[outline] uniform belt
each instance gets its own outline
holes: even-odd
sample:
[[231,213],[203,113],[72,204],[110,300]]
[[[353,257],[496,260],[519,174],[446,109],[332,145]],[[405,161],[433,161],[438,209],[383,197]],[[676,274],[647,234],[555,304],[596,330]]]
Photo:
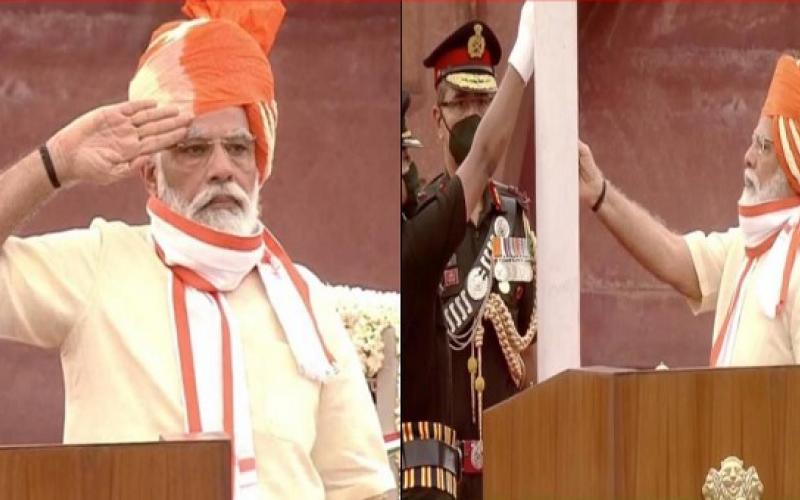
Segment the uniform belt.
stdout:
[[462,456],[462,469],[464,474],[482,474],[483,462],[483,446],[481,440],[461,440]]
[[402,469],[427,466],[441,467],[455,475],[460,476],[461,461],[460,450],[435,439],[428,439],[424,440],[416,440],[408,442],[403,445],[401,457],[402,465]]
[[446,493],[455,500],[457,494],[457,485],[460,474],[461,464],[460,451],[456,443],[456,434],[452,428],[437,422],[404,422],[401,427],[402,446],[401,459],[401,490],[405,492],[419,488],[439,490]]

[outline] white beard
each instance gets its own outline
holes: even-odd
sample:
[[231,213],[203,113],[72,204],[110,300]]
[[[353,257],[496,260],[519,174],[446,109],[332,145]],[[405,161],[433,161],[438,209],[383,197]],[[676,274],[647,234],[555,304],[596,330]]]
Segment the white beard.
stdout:
[[739,204],[744,206],[760,204],[770,201],[793,196],[794,194],[782,170],[778,169],[771,177],[767,179],[764,183],[760,184],[756,176],[752,171],[746,170],[744,174],[745,180],[745,184],[741,196],[739,200]]
[[[249,194],[233,181],[229,182],[207,186],[190,201],[185,200],[174,190],[167,183],[161,168],[157,165],[156,170],[158,189],[158,198],[177,213],[187,218],[216,230],[227,233],[243,236],[253,235],[258,229],[260,225],[260,211],[259,188],[257,179],[252,190]],[[232,209],[227,207],[221,208],[206,206],[217,195],[227,195],[236,199],[240,206]]]

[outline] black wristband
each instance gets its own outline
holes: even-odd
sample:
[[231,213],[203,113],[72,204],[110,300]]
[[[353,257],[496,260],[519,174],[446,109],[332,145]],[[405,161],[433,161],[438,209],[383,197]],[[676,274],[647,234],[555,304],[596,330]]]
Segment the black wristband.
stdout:
[[606,193],[607,182],[605,178],[604,177],[601,192],[597,200],[592,207],[591,206],[592,211],[597,212],[604,200]]
[[47,147],[44,143],[39,149],[40,154],[43,162],[44,167],[47,173],[49,179],[53,187],[57,189],[60,188],[61,185],[57,177],[54,166]]

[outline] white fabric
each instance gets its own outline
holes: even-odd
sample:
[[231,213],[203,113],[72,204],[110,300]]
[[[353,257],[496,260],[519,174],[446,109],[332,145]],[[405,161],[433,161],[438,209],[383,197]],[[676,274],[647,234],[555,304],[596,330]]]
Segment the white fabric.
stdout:
[[768,318],[772,319],[776,318],[780,297],[781,289],[783,282],[784,269],[787,264],[789,250],[793,232],[792,229],[798,224],[798,216],[794,215],[781,232],[766,255],[762,257],[760,265],[764,266],[764,271],[755,285],[758,299],[762,311]]
[[[234,290],[253,269],[257,269],[301,374],[315,381],[323,381],[336,371],[327,359],[313,320],[297,288],[277,256],[270,255],[269,264],[262,264],[262,258],[268,251],[262,239],[261,245],[253,251],[233,250],[206,243],[169,224],[149,209],[151,223],[151,235],[163,252],[165,264],[182,266],[192,270],[205,279],[221,292]],[[192,288],[187,282],[185,299],[201,422],[203,433],[224,431],[223,412],[222,333],[220,311],[212,294]],[[258,496],[258,479],[256,469],[241,471],[239,465],[242,460],[255,460],[250,401],[246,378],[244,356],[237,324],[223,293],[218,293],[221,306],[229,327],[231,347],[234,451],[236,462],[234,468],[235,500],[256,500]],[[172,288],[175,277],[171,273],[168,283],[169,310],[174,311]]]
[[250,252],[240,251],[233,251],[203,242],[181,231],[149,211],[151,218],[151,232],[154,238],[164,253],[165,260],[168,265],[178,265],[191,269],[213,285],[218,290],[226,292],[237,288],[246,275],[259,263],[264,254],[264,245]]
[[[732,360],[737,335],[743,307],[742,306],[745,301],[742,299],[747,295],[747,290],[754,272],[754,270],[758,263],[753,263],[748,270],[747,275],[743,278],[740,291],[730,318],[721,349],[715,366],[721,367],[730,365]],[[746,267],[746,260],[737,277],[737,282],[742,279],[741,275],[744,271]]]
[[249,272],[257,266],[264,283],[265,289],[283,328],[300,372],[314,381],[322,381],[335,371],[327,359],[316,333],[313,322],[298,291],[292,282],[286,270],[276,257],[271,257],[269,266],[260,262],[266,250],[263,244],[253,251],[230,250],[205,243],[160,219],[153,211],[148,209],[151,221],[151,234],[164,253],[166,265],[178,265],[191,269],[215,286],[219,291],[229,291],[235,289]]
[[746,248],[754,248],[761,244],[793,218],[797,218],[800,214],[800,207],[794,207],[785,209],[773,211],[762,215],[754,216],[749,216],[739,215],[739,225],[743,234]]
[[160,105],[170,105],[177,106],[183,114],[194,117],[195,88],[189,76],[182,65],[174,62],[179,61],[184,49],[183,41],[190,30],[210,22],[206,17],[182,22],[172,29],[164,32],[156,39],[151,42],[150,47],[160,46],[156,51],[164,51],[162,56],[149,58],[148,62],[138,70],[129,84],[128,95],[130,100],[143,100],[150,99],[154,100]]
[[286,332],[287,341],[298,363],[298,368],[302,374],[312,380],[323,381],[336,370],[328,362],[321,344],[316,336],[314,323],[307,311],[298,290],[291,281],[284,266],[277,259],[273,258],[272,265],[259,265],[258,269],[266,290],[268,297],[274,308],[279,322]]
[[[195,371],[198,402],[200,410],[201,427],[204,432],[224,432],[223,411],[223,379],[222,364],[221,319],[218,307],[210,294],[190,288],[186,288],[186,305]],[[258,500],[258,477],[255,469],[244,472],[239,470],[238,461],[246,459],[255,459],[249,396],[247,385],[243,352],[237,324],[224,296],[220,295],[221,301],[229,327],[231,342],[232,385],[233,389],[234,443],[237,466],[233,467],[235,489],[235,500]],[[167,295],[170,299],[170,309],[174,308],[172,301],[172,288],[174,276],[169,275]]]
[[521,10],[518,30],[516,42],[509,55],[508,59],[508,63],[513,66],[522,79],[527,84],[533,74],[534,68],[534,0],[527,0],[523,5]]
[[[789,248],[792,236],[792,230],[800,221],[800,206],[772,212],[758,216],[747,216],[739,215],[739,220],[745,242],[746,247],[753,248],[762,243],[777,231],[781,232],[766,254],[760,257],[758,265],[764,266],[764,272],[760,273],[759,279],[754,285],[761,309],[766,316],[771,319],[775,318],[780,299],[780,294],[783,281],[784,269],[787,264]],[[742,290],[740,297],[745,296]]]

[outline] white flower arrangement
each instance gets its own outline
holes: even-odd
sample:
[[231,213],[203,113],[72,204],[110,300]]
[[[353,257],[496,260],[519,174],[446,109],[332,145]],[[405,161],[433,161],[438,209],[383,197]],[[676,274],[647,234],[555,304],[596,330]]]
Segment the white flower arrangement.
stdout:
[[[384,344],[382,335],[386,328],[394,328],[397,361],[396,396],[394,407],[394,425],[397,432],[400,427],[400,294],[395,292],[381,292],[353,287],[328,285],[337,310],[356,348],[371,389],[376,392],[375,381],[384,362]],[[387,443],[387,452],[394,463],[396,472],[400,470],[399,439],[397,442]]]
[[400,294],[395,292],[382,292],[346,286],[328,286],[335,301],[335,307],[341,318],[356,347],[364,369],[365,376],[371,379],[375,377],[383,365],[384,357],[384,345],[382,337],[383,331],[388,327],[393,327],[397,337],[398,355],[399,355],[400,307]]

